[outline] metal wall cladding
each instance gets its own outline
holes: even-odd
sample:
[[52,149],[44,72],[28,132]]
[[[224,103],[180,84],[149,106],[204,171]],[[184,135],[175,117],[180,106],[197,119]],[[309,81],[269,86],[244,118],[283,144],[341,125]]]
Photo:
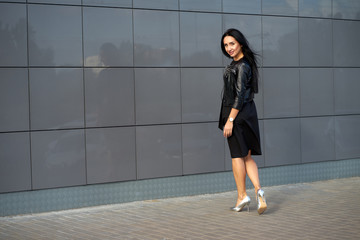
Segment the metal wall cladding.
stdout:
[[274,1],[216,0],[209,1],[199,0],[100,0],[27,0],[0,0],[0,193],[53,188],[227,171],[231,170],[231,161],[227,144],[217,126],[221,100],[223,67],[232,62],[221,53],[221,35],[227,28],[238,28],[245,34],[251,46],[259,55],[259,93],[255,98],[259,119],[263,155],[254,158],[260,168],[359,158],[360,91],[360,31],[360,1],[322,0],[278,0]]
[[27,65],[28,52],[27,35],[27,15],[26,4],[1,3],[0,8],[0,32],[1,36],[0,41],[1,50],[0,59],[0,67],[13,66],[26,67]]
[[23,131],[29,131],[29,94],[28,90],[29,88],[28,77],[28,73],[27,69],[23,68],[0,68],[0,112],[0,132]]
[[29,57],[29,66],[50,67],[76,66],[78,67],[83,66],[83,58],[82,23],[82,8],[78,6],[44,5],[30,4],[28,6],[28,35]]

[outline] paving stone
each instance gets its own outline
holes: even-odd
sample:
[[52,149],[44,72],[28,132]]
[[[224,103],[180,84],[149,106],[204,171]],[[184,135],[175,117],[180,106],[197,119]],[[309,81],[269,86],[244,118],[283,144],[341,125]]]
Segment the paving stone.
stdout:
[[100,239],[153,240],[242,239],[359,239],[360,233],[360,177],[349,178],[309,183],[276,186],[264,188],[268,204],[268,210],[262,215],[257,215],[254,189],[248,189],[248,193],[252,200],[249,212],[244,211],[239,213],[230,211],[229,209],[236,201],[236,191],[214,194],[136,202],[63,211],[7,217],[0,217],[0,239],[45,239]]

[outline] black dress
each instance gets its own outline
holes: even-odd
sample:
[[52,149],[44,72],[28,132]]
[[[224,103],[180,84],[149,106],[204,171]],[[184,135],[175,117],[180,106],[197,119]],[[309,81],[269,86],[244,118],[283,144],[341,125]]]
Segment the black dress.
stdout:
[[238,109],[239,111],[234,121],[232,135],[227,138],[231,156],[233,158],[241,158],[247,156],[250,149],[252,155],[261,155],[261,147],[257,112],[255,104],[253,100],[254,93],[252,85],[252,78],[251,69],[245,58],[238,61],[234,61],[225,69],[224,76],[224,86],[222,103],[219,120],[219,128],[222,130],[228,118],[232,108]]

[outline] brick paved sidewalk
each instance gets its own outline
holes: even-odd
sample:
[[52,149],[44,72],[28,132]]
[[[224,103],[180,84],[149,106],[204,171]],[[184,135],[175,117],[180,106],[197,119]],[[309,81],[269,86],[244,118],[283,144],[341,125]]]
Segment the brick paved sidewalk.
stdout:
[[230,192],[215,194],[128,203],[97,207],[12,217],[0,217],[0,239],[98,239],[154,239],[158,240],[183,239],[342,239],[360,239],[360,177],[317,182],[269,187],[264,188],[269,208],[263,215],[259,216],[256,211],[255,194],[252,188],[247,192],[252,199],[249,213],[245,211],[239,213],[228,211],[235,202],[236,192]]

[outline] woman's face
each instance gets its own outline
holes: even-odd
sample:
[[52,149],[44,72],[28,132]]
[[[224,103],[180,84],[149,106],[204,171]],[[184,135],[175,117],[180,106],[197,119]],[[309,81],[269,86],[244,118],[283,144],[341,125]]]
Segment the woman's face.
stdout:
[[243,56],[241,49],[241,45],[239,43],[234,37],[230,36],[226,36],[223,41],[224,47],[226,51],[230,56],[231,57],[235,60],[240,60]]

